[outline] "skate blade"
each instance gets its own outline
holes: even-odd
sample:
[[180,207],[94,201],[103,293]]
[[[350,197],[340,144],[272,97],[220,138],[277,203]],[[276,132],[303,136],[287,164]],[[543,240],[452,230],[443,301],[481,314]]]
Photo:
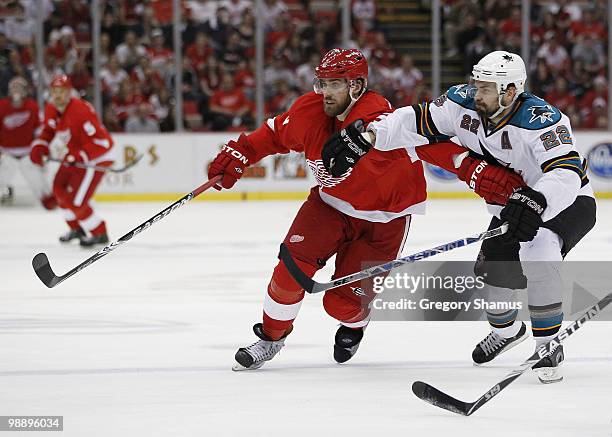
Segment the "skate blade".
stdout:
[[262,367],[263,366],[263,362],[259,364],[255,365],[253,365],[250,367],[245,367],[240,364],[241,363],[235,362],[233,366],[232,367],[232,371],[240,372],[241,371],[251,371],[256,370]]
[[554,368],[542,368],[534,369],[537,375],[540,382],[544,384],[550,384],[560,382],[563,380],[563,377],[558,366]]

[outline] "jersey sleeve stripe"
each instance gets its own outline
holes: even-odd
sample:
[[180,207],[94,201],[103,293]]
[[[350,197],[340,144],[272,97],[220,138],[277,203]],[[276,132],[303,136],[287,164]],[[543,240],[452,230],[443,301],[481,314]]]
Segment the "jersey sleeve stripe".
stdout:
[[576,172],[582,182],[582,186],[586,185],[588,181],[586,170],[588,166],[585,158],[582,162],[577,152],[572,151],[567,154],[562,156],[553,158],[545,162],[541,166],[541,168],[544,173],[551,171],[558,168],[561,168]]
[[441,134],[437,128],[434,122],[429,109],[429,102],[421,103],[419,104],[411,105],[416,115],[416,129],[418,134],[428,139],[429,143],[434,143],[440,141],[448,140],[451,137]]

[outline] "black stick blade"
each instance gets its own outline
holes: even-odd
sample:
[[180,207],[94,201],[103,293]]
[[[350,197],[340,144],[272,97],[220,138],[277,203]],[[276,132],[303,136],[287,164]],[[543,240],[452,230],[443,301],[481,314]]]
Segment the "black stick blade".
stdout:
[[469,404],[454,398],[444,393],[432,386],[421,381],[415,381],[412,386],[413,393],[419,398],[433,405],[461,415],[467,416],[471,413]]
[[54,273],[51,267],[47,256],[43,253],[39,253],[32,259],[32,265],[36,274],[39,278],[48,288],[52,288],[60,282],[60,278]]
[[291,275],[298,284],[308,293],[312,293],[315,283],[312,279],[305,274],[297,265],[293,259],[288,249],[283,242],[280,247],[279,257],[282,261]]

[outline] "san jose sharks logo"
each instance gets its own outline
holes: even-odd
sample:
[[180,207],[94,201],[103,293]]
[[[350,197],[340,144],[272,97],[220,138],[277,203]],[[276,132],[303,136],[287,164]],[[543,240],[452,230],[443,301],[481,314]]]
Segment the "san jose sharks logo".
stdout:
[[508,62],[513,61],[513,57],[511,56],[512,55],[506,54],[502,56],[503,60],[504,60]]
[[529,121],[530,124],[534,122],[535,120],[539,119],[539,122],[543,124],[547,121],[553,122],[552,116],[555,115],[555,111],[551,105],[534,106],[528,109],[532,115]]

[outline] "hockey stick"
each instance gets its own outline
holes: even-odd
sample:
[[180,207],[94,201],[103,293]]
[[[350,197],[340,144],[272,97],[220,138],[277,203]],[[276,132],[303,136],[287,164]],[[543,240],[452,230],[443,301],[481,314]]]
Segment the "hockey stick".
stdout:
[[549,355],[566,339],[577,331],[584,323],[595,318],[606,306],[612,302],[612,293],[610,293],[587,310],[583,315],[572,323],[565,329],[560,332],[549,342],[541,347],[530,357],[517,368],[513,370],[499,382],[474,402],[467,402],[461,401],[443,392],[428,384],[421,381],[414,382],[412,386],[412,390],[417,397],[433,405],[464,416],[469,416],[489,401],[515,380],[545,357]]
[[113,173],[121,173],[133,167],[142,159],[143,155],[138,155],[135,159],[123,167],[119,168],[113,168],[84,163],[76,162],[70,163],[66,163],[61,159],[49,157],[46,159],[51,162],[64,163],[64,165],[72,166],[85,169],[93,169],[99,171],[105,171]]
[[43,283],[49,288],[53,287],[74,275],[109,253],[138,234],[165,217],[169,214],[217,183],[221,178],[221,176],[216,176],[172,204],[148,220],[121,237],[116,241],[112,242],[80,264],[69,271],[65,275],[58,276],[54,273],[50,265],[47,255],[44,253],[39,253],[32,259],[32,265],[36,274]]
[[486,231],[474,236],[464,238],[429,249],[379,265],[324,283],[320,283],[315,281],[309,277],[297,266],[285,244],[281,243],[279,257],[283,262],[291,275],[304,290],[312,294],[321,292],[368,278],[390,271],[403,265],[411,263],[445,252],[471,244],[487,239],[496,237],[507,232],[508,226],[505,222],[499,227]]

